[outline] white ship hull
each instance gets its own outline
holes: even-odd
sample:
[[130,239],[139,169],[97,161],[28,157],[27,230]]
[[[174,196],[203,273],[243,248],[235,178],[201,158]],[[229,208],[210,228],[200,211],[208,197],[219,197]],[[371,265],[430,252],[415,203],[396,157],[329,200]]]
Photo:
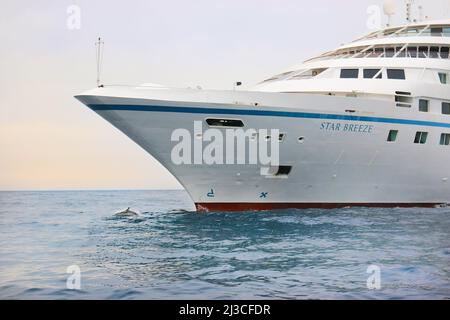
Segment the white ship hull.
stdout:
[[[152,88],[98,88],[76,97],[120,130],[148,152],[173,174],[191,196],[199,211],[231,211],[294,208],[331,208],[352,206],[399,207],[429,207],[450,202],[450,151],[438,144],[442,132],[450,132],[450,124],[442,121],[441,117],[431,114],[412,115],[406,111],[393,110],[391,101],[362,98],[304,94]],[[194,121],[204,121],[209,117],[238,118],[244,122],[246,128],[263,129],[278,129],[285,134],[285,139],[280,144],[280,165],[293,166],[288,178],[271,178],[261,175],[261,165],[175,165],[170,156],[175,143],[170,140],[174,129],[183,128],[193,131]],[[422,145],[413,143],[416,131],[427,131],[430,143]],[[389,130],[399,130],[399,135],[395,143],[386,142]]]

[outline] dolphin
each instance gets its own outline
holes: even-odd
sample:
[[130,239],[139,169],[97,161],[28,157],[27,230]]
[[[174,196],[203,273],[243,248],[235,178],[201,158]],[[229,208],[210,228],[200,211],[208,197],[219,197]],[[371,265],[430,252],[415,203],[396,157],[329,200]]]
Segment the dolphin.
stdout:
[[129,206],[126,210],[119,212],[118,212],[114,215],[119,216],[124,216],[122,217],[131,216],[138,216],[138,213],[131,210],[130,211],[130,207]]

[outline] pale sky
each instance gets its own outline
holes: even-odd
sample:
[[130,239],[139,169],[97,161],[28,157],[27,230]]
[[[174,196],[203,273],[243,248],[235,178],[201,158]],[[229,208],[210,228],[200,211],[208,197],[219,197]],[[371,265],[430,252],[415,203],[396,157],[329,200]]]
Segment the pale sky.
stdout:
[[[350,41],[369,32],[367,9],[372,5],[382,6],[383,0],[226,0],[222,1],[194,0],[64,1],[0,0],[0,190],[67,189],[165,189],[180,188],[175,179],[149,155],[118,130],[73,98],[76,94],[95,87],[96,71],[94,42],[98,36],[103,36],[105,43],[103,82],[110,84],[139,84],[149,82],[176,87],[201,86],[206,89],[231,89],[234,81],[241,81],[248,87],[296,63]],[[437,19],[450,18],[450,0],[422,1],[425,14]],[[71,30],[67,26],[67,7],[75,5],[81,9],[81,29]],[[404,1],[397,0],[398,15],[393,22],[403,22]]]

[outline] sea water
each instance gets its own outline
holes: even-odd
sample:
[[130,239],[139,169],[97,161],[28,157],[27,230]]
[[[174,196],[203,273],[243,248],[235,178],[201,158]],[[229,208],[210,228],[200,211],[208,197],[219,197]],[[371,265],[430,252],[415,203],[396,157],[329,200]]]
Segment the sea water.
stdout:
[[[321,299],[450,299],[450,208],[420,209],[396,209],[352,208],[336,210],[292,210],[237,213],[195,213],[192,202],[184,191],[60,191],[56,192],[0,192],[0,299]],[[114,214],[129,207],[138,212],[138,216],[118,216]]]

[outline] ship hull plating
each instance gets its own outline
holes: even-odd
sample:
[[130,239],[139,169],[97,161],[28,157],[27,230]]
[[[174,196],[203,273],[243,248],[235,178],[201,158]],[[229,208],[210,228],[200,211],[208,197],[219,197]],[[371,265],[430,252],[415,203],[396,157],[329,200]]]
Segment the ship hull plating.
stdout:
[[[238,211],[304,208],[381,207],[429,207],[450,202],[450,171],[448,167],[450,156],[447,148],[439,145],[440,134],[449,130],[449,124],[408,118],[386,112],[375,117],[367,113],[352,113],[344,112],[350,103],[359,105],[361,110],[377,107],[380,111],[390,109],[381,101],[313,95],[300,95],[290,96],[276,93],[262,94],[257,107],[252,101],[252,95],[246,97],[243,92],[241,98],[247,98],[248,103],[209,103],[204,99],[185,101],[169,101],[162,99],[146,99],[141,97],[115,98],[106,94],[102,96],[96,93],[76,97],[120,130],[143,148],[173,174],[190,195],[198,211]],[[261,129],[279,129],[284,138],[280,145],[280,165],[293,167],[288,176],[270,177],[261,174],[261,165],[174,164],[171,153],[176,142],[171,141],[172,131],[182,128],[193,132],[194,121],[201,121],[207,130],[206,118],[229,118],[242,120],[246,128]],[[416,131],[426,131],[431,142],[425,145],[414,144]],[[398,136],[394,142],[386,141],[390,130],[398,130]]]

